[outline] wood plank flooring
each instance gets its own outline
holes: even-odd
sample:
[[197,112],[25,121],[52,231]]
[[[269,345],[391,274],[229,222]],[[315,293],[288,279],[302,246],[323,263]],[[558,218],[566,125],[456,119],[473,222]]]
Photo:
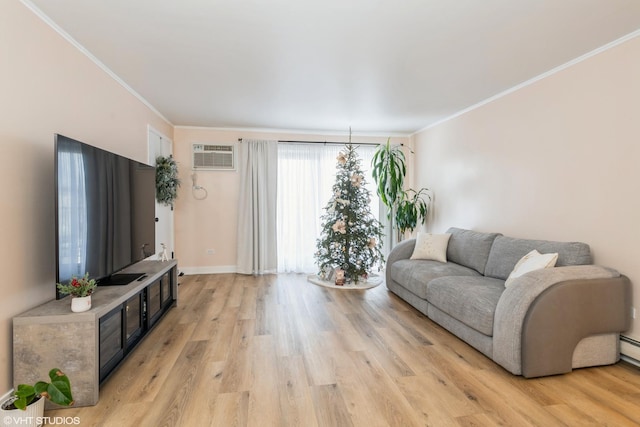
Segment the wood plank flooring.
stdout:
[[529,380],[513,376],[391,294],[384,285],[365,291],[334,290],[312,285],[302,274],[256,277],[228,274],[181,277],[180,301],[101,388],[99,404],[92,407],[51,410],[44,414],[54,420],[59,417],[57,425],[69,425],[69,417],[78,417],[81,426],[189,426],[308,426],[381,426],[640,426],[640,369],[625,363],[604,367],[575,370],[571,374]]

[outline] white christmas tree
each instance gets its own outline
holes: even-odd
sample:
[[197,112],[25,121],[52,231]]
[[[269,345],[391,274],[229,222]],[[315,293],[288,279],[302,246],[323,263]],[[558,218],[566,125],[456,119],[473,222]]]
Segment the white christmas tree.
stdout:
[[370,193],[365,186],[365,178],[360,165],[361,161],[354,146],[349,142],[337,157],[337,166],[336,181],[333,187],[333,194],[329,201],[321,218],[322,222],[321,237],[317,240],[315,257],[319,267],[319,275],[324,278],[328,269],[343,269],[347,281],[355,282],[366,280],[375,265],[381,266],[384,261],[380,248],[382,237],[382,225],[372,214],[370,208]]

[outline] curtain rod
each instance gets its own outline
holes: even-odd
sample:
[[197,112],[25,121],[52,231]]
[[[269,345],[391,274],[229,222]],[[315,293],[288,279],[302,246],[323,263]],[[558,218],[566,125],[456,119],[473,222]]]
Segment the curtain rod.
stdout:
[[[333,145],[345,145],[350,142],[343,142],[321,141],[312,141],[290,140],[278,140],[277,143],[292,144],[321,144],[328,145],[326,144]],[[381,144],[377,143],[357,143],[353,142],[350,144],[361,146],[359,145],[368,146],[377,146]],[[238,138],[238,142],[242,142],[244,138]],[[399,144],[402,145],[404,144]]]
[[[336,145],[346,145],[350,142],[343,142],[321,141],[308,141],[286,140],[278,140],[278,143],[291,144],[313,144]],[[359,143],[351,142],[352,145],[372,146],[376,146],[381,145],[376,143]]]

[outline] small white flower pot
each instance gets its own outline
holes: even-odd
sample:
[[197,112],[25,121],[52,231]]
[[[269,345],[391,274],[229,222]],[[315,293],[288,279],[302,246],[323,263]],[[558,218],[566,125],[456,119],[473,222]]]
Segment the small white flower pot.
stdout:
[[71,304],[71,308],[72,312],[81,312],[88,311],[91,307],[91,295],[84,297],[72,297]]

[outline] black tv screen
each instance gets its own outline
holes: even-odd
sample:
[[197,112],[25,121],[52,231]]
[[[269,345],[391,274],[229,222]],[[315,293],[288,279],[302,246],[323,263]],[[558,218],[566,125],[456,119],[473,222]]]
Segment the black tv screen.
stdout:
[[61,135],[56,135],[55,142],[56,231],[56,283],[68,283],[73,276],[79,277],[89,273],[89,277],[97,280],[99,285],[126,284],[136,279],[134,275],[117,275],[119,271],[153,254],[155,250],[155,168],[150,166]]

